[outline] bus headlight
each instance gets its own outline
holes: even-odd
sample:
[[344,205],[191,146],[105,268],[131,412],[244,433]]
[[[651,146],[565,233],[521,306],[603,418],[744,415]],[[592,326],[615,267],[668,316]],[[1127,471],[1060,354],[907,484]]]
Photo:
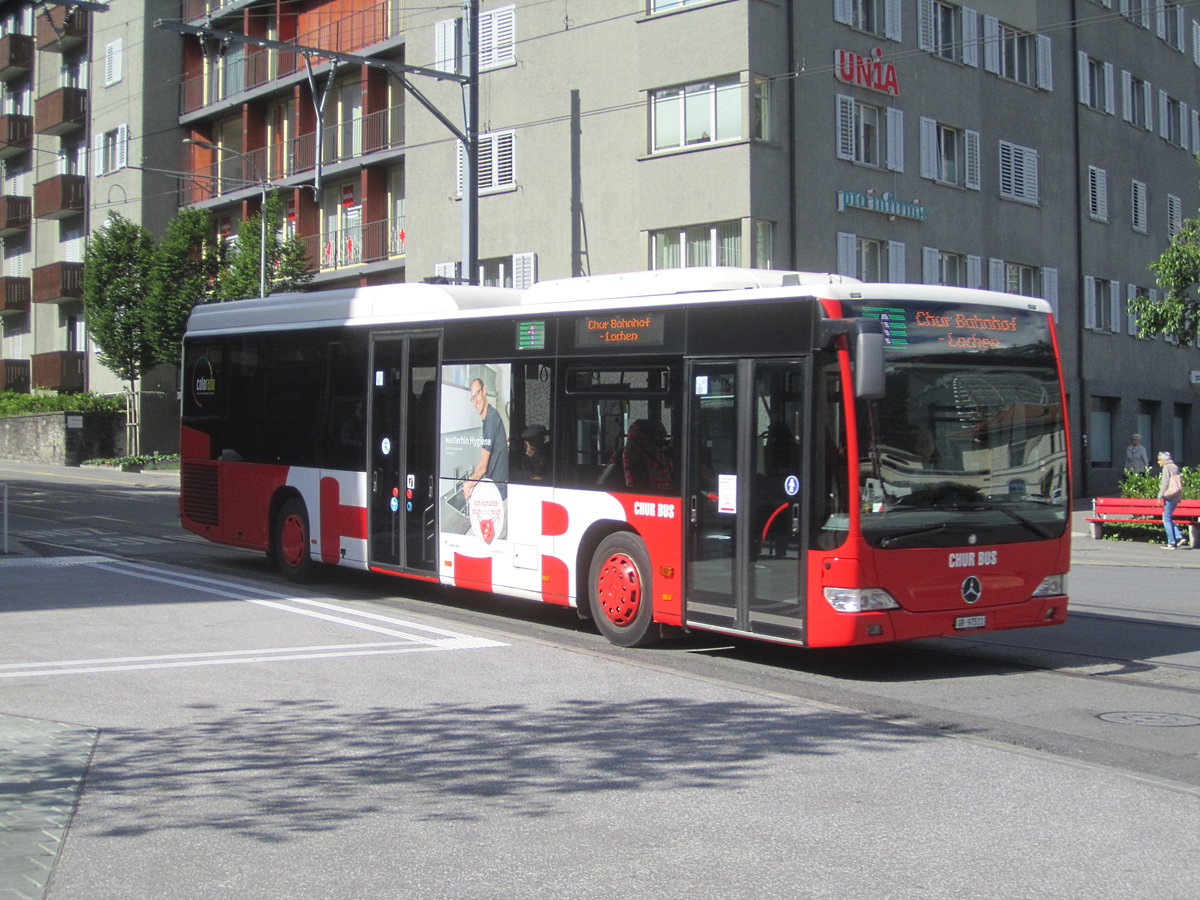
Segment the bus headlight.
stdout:
[[824,597],[836,611],[843,612],[858,612],[898,608],[899,604],[887,591],[880,588],[858,588],[824,587]]
[[1046,576],[1032,594],[1034,596],[1042,596],[1061,595],[1066,594],[1066,587],[1067,575],[1063,573]]

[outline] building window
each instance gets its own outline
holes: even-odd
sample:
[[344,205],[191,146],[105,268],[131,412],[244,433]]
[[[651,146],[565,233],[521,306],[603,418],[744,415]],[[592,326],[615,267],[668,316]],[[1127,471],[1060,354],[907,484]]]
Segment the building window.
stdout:
[[740,219],[731,221],[659,230],[651,233],[651,248],[652,268],[657,269],[702,266],[742,266],[742,244]]
[[649,13],[654,13],[665,12],[679,9],[685,7],[710,2],[712,0],[650,0],[649,9]]
[[884,109],[860,102],[848,95],[837,95],[838,137],[837,154],[838,158],[880,168],[884,167],[894,171],[903,171],[903,110],[891,107]]
[[717,141],[735,140],[741,138],[741,86],[736,77],[679,86],[651,92],[651,123],[654,151],[670,150]]
[[1148,232],[1148,188],[1146,183],[1135,180],[1131,181],[1131,226],[1134,231],[1144,234]]
[[1178,0],[1164,0],[1160,4],[1156,4],[1157,30],[1158,36],[1167,44],[1177,50],[1182,52],[1183,48],[1184,19],[1184,11]]
[[999,146],[1000,166],[1000,196],[1005,199],[1015,200],[1036,205],[1039,201],[1038,154],[1036,150],[1001,141]]
[[773,82],[765,79],[756,79],[753,83],[751,89],[751,138],[760,141],[769,141],[773,140],[774,118],[774,97]]
[[1121,14],[1140,27],[1149,29],[1149,6],[1155,0],[1121,0],[1119,5]]
[[1114,112],[1114,95],[1115,69],[1111,63],[1105,63],[1090,57],[1082,51],[1078,54],[1079,78],[1079,101],[1092,109],[1109,114]]
[[532,286],[536,281],[536,253],[520,253],[510,256],[499,257],[479,261],[478,284],[486,286],[526,289]]
[[1123,95],[1122,116],[1125,121],[1135,126],[1148,131],[1152,129],[1151,111],[1152,101],[1152,90],[1149,83],[1134,76],[1129,71],[1122,71],[1122,91]]
[[1089,197],[1089,216],[1095,221],[1108,222],[1108,187],[1106,170],[1093,166],[1089,166],[1088,175]]
[[939,0],[918,0],[918,24],[920,48],[944,59],[978,67],[978,16],[974,9]]
[[769,269],[773,267],[774,261],[773,257],[774,223],[762,220],[754,220],[753,225],[754,244],[753,251],[753,257],[750,263],[753,267]]
[[922,253],[922,283],[971,288],[981,287],[981,257],[955,253],[932,247],[924,247]]
[[898,41],[902,39],[900,0],[834,0],[834,20],[861,31]]
[[980,186],[980,134],[975,131],[955,128],[922,116],[920,124],[921,175],[939,182],[978,190]]
[[1119,402],[1116,398],[1100,397],[1092,397],[1089,404],[1088,425],[1089,431],[1087,445],[1090,455],[1090,462],[1093,467],[1109,467],[1113,465],[1114,423]]
[[[515,130],[509,130],[481,134],[478,138],[478,185],[480,193],[495,192],[510,190],[516,188],[515,173]],[[462,196],[464,188],[465,160],[461,143],[457,143],[458,165],[458,195]]]
[[1169,143],[1187,149],[1187,106],[1180,101],[1168,95],[1166,91],[1159,90],[1159,135]]
[[896,241],[887,241],[860,236],[852,233],[839,232],[836,237],[837,249],[838,274],[854,277],[871,282],[889,282],[901,283],[906,281],[905,262],[905,243]]
[[[486,71],[516,64],[515,49],[515,4],[479,13],[479,71]],[[463,50],[462,18],[439,21],[435,23],[434,68],[441,71],[460,73]]]
[[1088,276],[1084,277],[1084,328],[1102,332],[1120,332],[1123,310],[1119,282]]
[[1011,81],[1044,90],[1053,90],[1052,67],[1052,50],[1049,36],[1044,34],[1034,35],[1002,23],[994,17],[984,15],[984,64],[986,70]]

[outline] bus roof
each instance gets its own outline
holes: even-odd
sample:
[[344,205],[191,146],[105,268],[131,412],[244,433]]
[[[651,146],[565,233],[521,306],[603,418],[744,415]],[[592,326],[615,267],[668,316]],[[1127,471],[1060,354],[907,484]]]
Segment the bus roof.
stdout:
[[629,298],[790,286],[805,284],[829,284],[858,283],[856,279],[834,274],[824,273],[727,267],[688,267],[550,280],[537,283],[524,292],[521,303],[532,304]]

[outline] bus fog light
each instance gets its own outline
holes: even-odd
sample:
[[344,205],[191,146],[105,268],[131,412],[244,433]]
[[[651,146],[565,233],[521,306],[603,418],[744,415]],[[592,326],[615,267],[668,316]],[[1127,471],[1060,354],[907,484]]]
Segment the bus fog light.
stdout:
[[1033,593],[1033,596],[1044,596],[1061,595],[1066,593],[1066,583],[1067,577],[1065,573],[1061,573],[1048,576],[1042,580],[1042,581]]
[[880,588],[858,588],[824,587],[824,597],[836,611],[843,612],[857,612],[898,608],[899,604],[895,600],[888,592]]

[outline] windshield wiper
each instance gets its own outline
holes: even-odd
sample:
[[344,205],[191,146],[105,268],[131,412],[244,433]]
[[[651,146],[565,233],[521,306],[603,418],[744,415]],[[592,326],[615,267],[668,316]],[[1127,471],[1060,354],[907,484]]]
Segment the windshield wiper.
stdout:
[[896,543],[907,539],[931,534],[947,530],[953,527],[949,524],[944,523],[932,526],[926,526],[887,536],[880,540],[880,547],[889,547]]

